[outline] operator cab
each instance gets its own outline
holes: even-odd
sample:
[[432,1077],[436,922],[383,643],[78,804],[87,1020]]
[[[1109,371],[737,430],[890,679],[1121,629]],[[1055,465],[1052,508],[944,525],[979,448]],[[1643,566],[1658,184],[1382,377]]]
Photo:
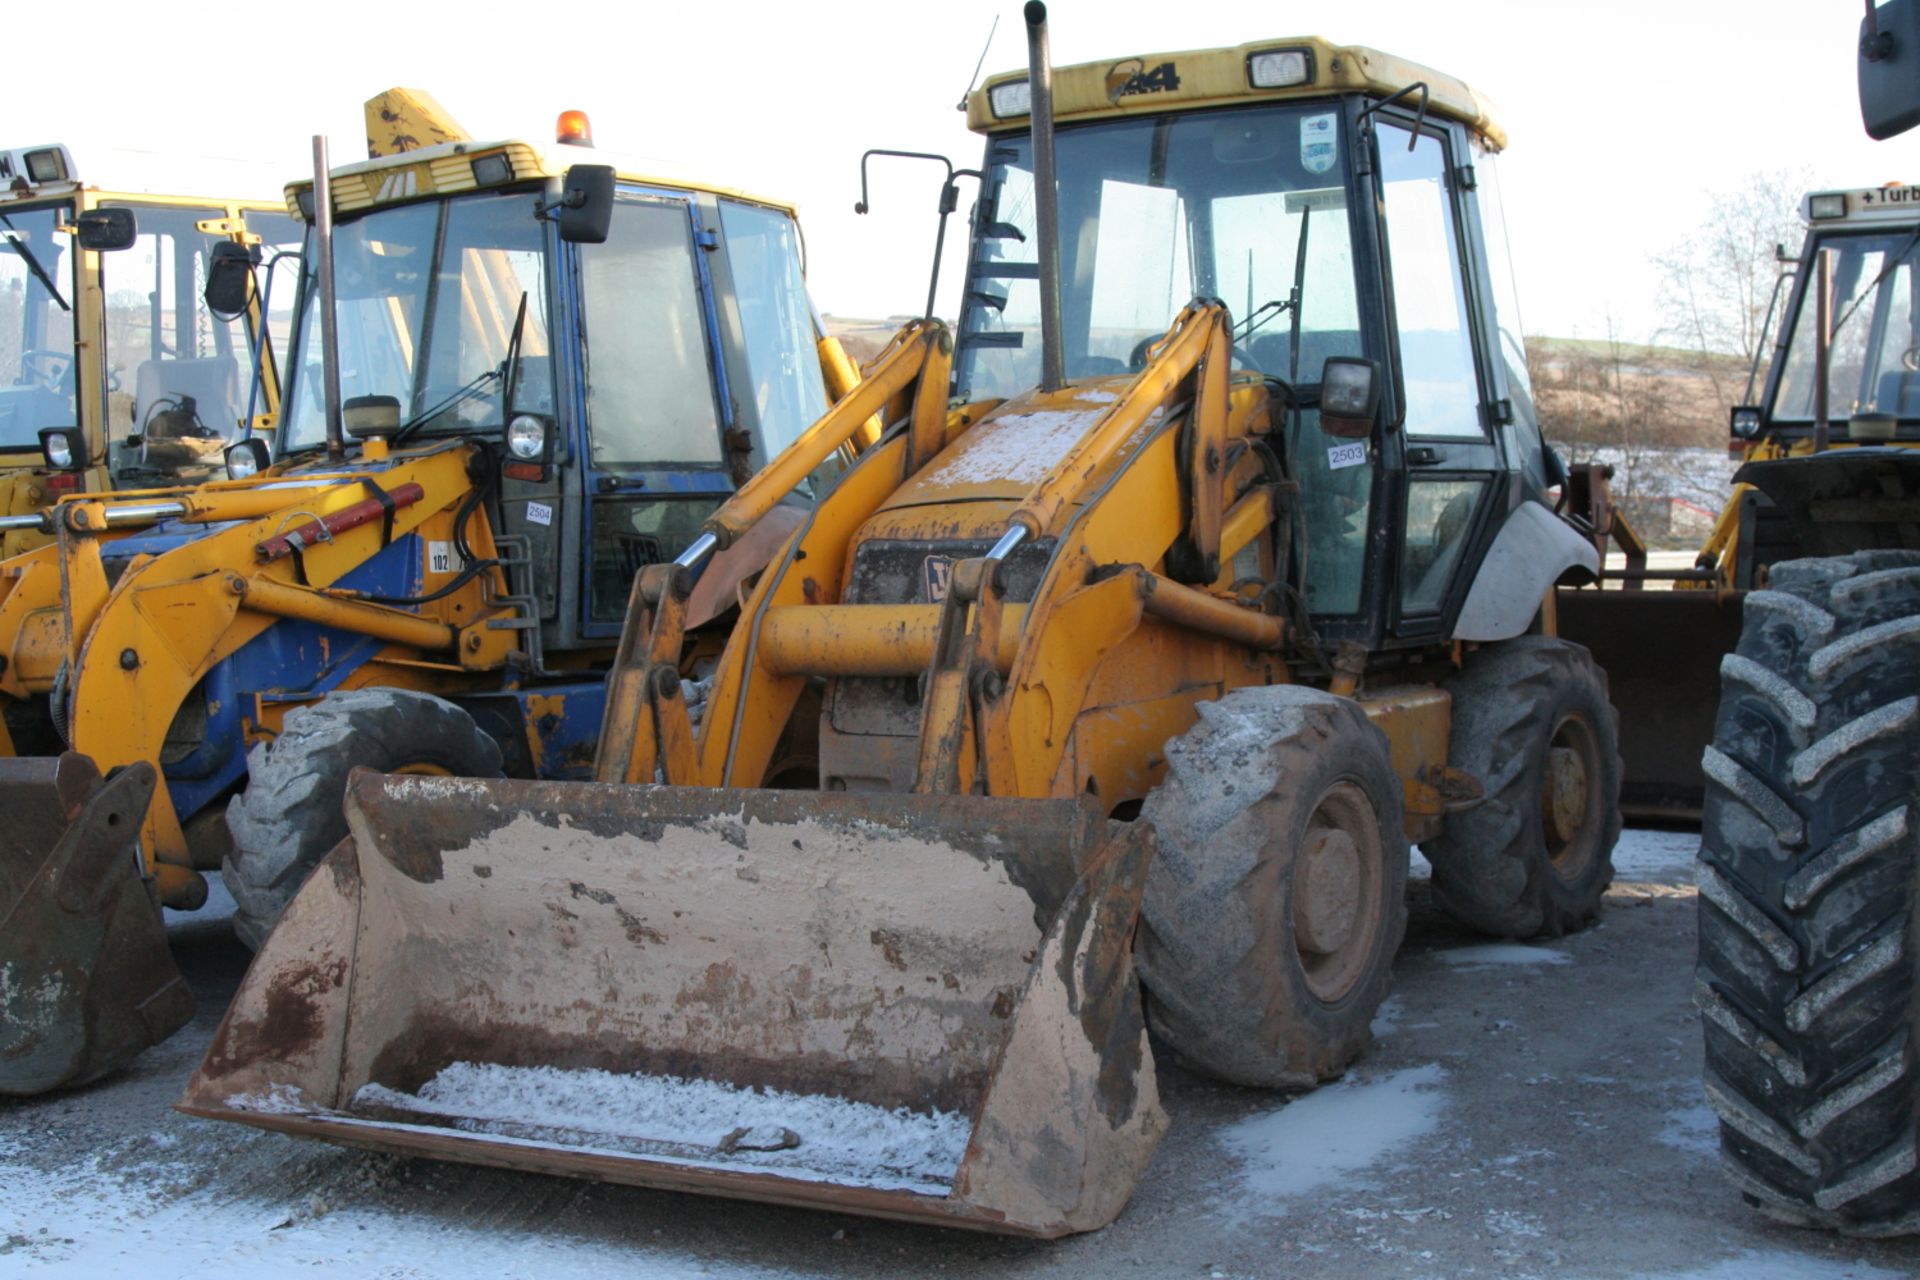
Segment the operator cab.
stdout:
[[1809,193],[1800,204],[1808,229],[1782,325],[1782,344],[1770,369],[1761,405],[1735,408],[1731,426],[1735,440],[1770,440],[1787,449],[1812,440],[1816,418],[1817,310],[1814,289],[1817,255],[1826,254],[1831,278],[1829,314],[1830,352],[1825,406],[1833,442],[1876,443],[1920,440],[1920,186],[1894,183],[1879,187]]
[[[1547,490],[1549,465],[1535,416],[1503,235],[1493,157],[1506,140],[1481,99],[1458,80],[1373,51],[1302,39],[1054,70],[1064,357],[1068,379],[1111,377],[1132,371],[1194,296],[1222,299],[1235,315],[1233,357],[1239,376],[1267,379],[1284,426],[1274,450],[1299,489],[1306,543],[1295,573],[1321,639],[1359,641],[1377,649],[1450,637],[1484,552],[1513,510]],[[989,137],[956,349],[956,381],[966,398],[1011,394],[1040,376],[1039,276],[1027,79],[1017,75],[994,78],[973,99],[970,123]],[[1319,409],[1323,371],[1332,357],[1371,361],[1378,374],[1378,417],[1359,437],[1328,430]]]
[[[486,439],[498,471],[498,529],[525,543],[531,565],[527,585],[553,649],[606,644],[618,636],[634,574],[681,553],[734,488],[825,412],[829,405],[794,213],[784,205],[734,191],[644,176],[567,145],[545,154],[526,142],[448,142],[335,169],[333,246],[340,378],[348,441],[374,463],[390,449],[444,446],[454,440]],[[316,255],[310,247],[294,344],[293,373],[275,452],[282,463],[324,465],[326,437]],[[306,216],[313,198],[310,183],[289,187],[289,201]]]

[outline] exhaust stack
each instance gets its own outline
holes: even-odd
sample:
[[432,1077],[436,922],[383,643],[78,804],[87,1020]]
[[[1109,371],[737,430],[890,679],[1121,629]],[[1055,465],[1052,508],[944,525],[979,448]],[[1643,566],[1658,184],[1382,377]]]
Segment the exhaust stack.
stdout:
[[1058,216],[1050,62],[1045,4],[1038,0],[1029,0],[1024,11],[1028,37],[1030,102],[1038,242],[1037,247],[1042,337],[1042,391],[1052,392],[1064,385],[1064,352],[1062,347]]

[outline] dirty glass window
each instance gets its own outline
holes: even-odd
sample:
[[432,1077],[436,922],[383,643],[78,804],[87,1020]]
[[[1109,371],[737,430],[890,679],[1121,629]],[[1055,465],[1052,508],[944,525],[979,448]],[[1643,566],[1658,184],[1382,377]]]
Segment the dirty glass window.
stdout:
[[771,458],[826,412],[829,402],[819,358],[813,314],[802,269],[798,230],[792,218],[781,210],[723,200],[720,209],[751,380],[750,392],[763,437],[763,456]]
[[682,202],[624,199],[616,204],[607,242],[583,247],[581,274],[584,316],[588,417],[593,462],[597,466],[649,463],[712,464],[722,461],[721,419],[715,393],[706,320],[698,281],[689,211]]
[[[389,395],[401,403],[403,419],[424,431],[502,429],[507,352],[519,327],[518,366],[513,376],[515,408],[550,413],[553,407],[544,235],[532,193],[483,195],[383,209],[335,226],[336,311],[343,401],[366,395]],[[315,263],[308,261],[292,393],[285,407],[287,449],[312,447],[325,439]]]
[[224,322],[211,315],[202,298],[212,247],[226,237],[197,230],[197,222],[225,218],[224,209],[133,205],[139,235],[129,249],[99,255],[105,305],[109,435],[116,440],[133,433],[169,442],[165,450],[154,449],[150,460],[169,470],[215,459],[241,422],[251,370],[251,345],[242,318]]
[[1459,244],[1447,184],[1446,150],[1438,138],[1422,134],[1410,152],[1408,130],[1382,123],[1378,135],[1391,284],[1395,304],[1405,402],[1404,431],[1414,437],[1478,437],[1484,435]]
[[[1163,336],[1180,310],[1198,295],[1221,297],[1235,314],[1237,364],[1288,380],[1315,381],[1325,355],[1359,350],[1356,290],[1342,158],[1343,128],[1336,111],[1276,106],[1109,121],[1061,129],[1056,140],[1060,195],[1063,348],[1069,378],[1109,375],[1140,367],[1144,345]],[[1040,368],[1036,214],[1029,138],[1018,135],[989,143],[987,176],[975,214],[975,246],[964,293],[957,365],[960,384],[968,396],[1011,395],[1038,380]]]
[[75,275],[72,237],[54,229],[72,217],[66,206],[10,210],[0,216],[0,450],[39,450],[38,431],[46,427],[78,424],[75,391]]
[[[1909,231],[1828,238],[1820,247],[1830,254],[1832,286],[1828,413],[1836,421],[1858,412],[1878,412],[1920,418],[1920,295],[1920,235]],[[1811,290],[1816,274],[1810,265],[1804,269],[1805,289],[1790,339],[1773,411],[1774,420],[1812,420],[1814,413],[1816,307]]]
[[1416,474],[1410,477],[1407,501],[1407,518],[1401,570],[1401,604],[1403,613],[1412,615],[1439,611],[1469,534],[1480,495],[1487,483],[1484,478],[1435,477]]

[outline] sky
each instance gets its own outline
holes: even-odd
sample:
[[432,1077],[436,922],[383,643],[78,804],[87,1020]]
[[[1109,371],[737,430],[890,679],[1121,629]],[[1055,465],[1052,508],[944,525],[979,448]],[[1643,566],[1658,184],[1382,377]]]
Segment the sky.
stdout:
[[[985,47],[985,75],[1025,66],[1024,32],[1016,0],[866,6],[745,0],[679,5],[335,0],[274,23],[160,2],[79,10],[35,4],[9,17],[9,71],[0,81],[0,146],[65,142],[86,181],[135,189],[266,196],[311,170],[311,136],[328,135],[335,165],[362,158],[361,102],[394,83],[427,89],[477,137],[547,139],[561,109],[586,109],[600,145],[679,174],[779,198],[800,206],[815,302],[829,314],[877,318],[920,310],[931,263],[939,169],[926,163],[876,162],[868,216],[855,216],[861,152],[870,146],[945,153],[961,168],[978,164],[982,145],[955,108]],[[1648,260],[1697,226],[1710,197],[1759,171],[1805,170],[1818,187],[1920,180],[1920,134],[1875,144],[1860,126],[1854,78],[1857,0],[1616,0],[1605,6],[1554,0],[1370,0],[1363,4],[1059,0],[1050,7],[1052,54],[1057,65],[1309,34],[1382,49],[1458,76],[1492,99],[1512,139],[1500,163],[1514,263],[1528,333],[1647,341],[1658,335],[1658,275]],[[943,297],[956,295],[965,220],[952,219]]]

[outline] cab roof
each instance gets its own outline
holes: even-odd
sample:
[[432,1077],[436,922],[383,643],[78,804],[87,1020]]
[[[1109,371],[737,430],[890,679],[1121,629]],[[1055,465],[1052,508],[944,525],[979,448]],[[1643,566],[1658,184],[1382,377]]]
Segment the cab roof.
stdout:
[[[560,178],[575,164],[611,164],[620,179],[648,186],[733,198],[779,209],[797,217],[794,205],[729,187],[649,171],[647,167],[623,163],[617,155],[586,147],[560,144],[547,148],[522,140],[479,141],[464,140],[447,142],[331,168],[330,177],[335,213],[358,212],[372,207],[513,184],[533,179]],[[476,173],[476,163],[494,155],[505,159],[509,172],[483,181]],[[299,197],[313,187],[310,178],[289,183],[285,189],[287,207],[300,217]]]
[[[1428,112],[1461,122],[1496,151],[1506,147],[1507,133],[1494,117],[1493,104],[1462,81],[1422,65],[1371,48],[1334,44],[1319,36],[1263,40],[1226,48],[1140,54],[1052,69],[1054,116],[1061,123],[1264,101],[1309,98],[1352,92],[1388,95],[1420,81],[1429,86]],[[1025,70],[994,75],[967,98],[968,127],[984,134],[1028,128],[1027,114],[995,116],[990,98],[996,86],[1028,79]],[[1291,52],[1306,54],[1306,77],[1299,83],[1273,88],[1255,88],[1252,77],[1255,55]]]

